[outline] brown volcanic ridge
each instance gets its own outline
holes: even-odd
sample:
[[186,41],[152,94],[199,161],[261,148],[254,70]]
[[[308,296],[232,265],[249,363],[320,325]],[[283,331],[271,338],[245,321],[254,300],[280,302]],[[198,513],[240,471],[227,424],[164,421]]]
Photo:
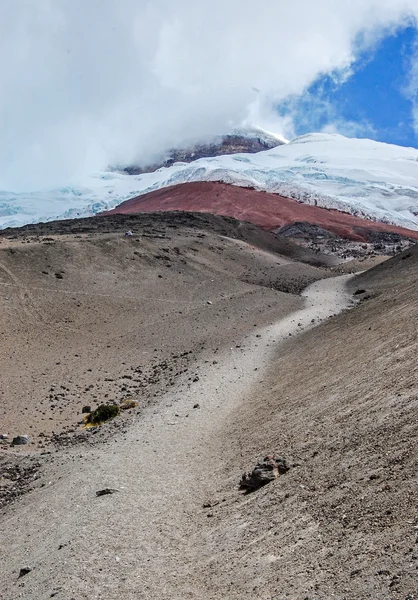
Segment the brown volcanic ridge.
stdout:
[[296,223],[302,223],[317,226],[339,237],[359,242],[371,241],[375,233],[392,233],[418,241],[418,232],[397,226],[368,220],[335,210],[304,204],[277,194],[263,192],[248,188],[243,188],[219,182],[195,182],[171,186],[130,199],[104,214],[128,214],[144,212],[169,211],[195,211],[233,217],[242,221],[247,221],[268,230],[277,230]]

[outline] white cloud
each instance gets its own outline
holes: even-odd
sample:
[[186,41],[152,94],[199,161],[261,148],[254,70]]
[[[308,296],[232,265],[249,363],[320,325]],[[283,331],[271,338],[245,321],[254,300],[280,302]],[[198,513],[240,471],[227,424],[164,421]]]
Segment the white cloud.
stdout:
[[200,137],[224,130],[250,117],[273,129],[291,127],[291,123],[274,122],[270,109],[274,103],[292,94],[300,94],[321,73],[335,72],[348,73],[359,45],[371,46],[386,32],[418,16],[418,0],[294,0],[287,2],[272,0],[256,3],[250,0],[79,0],[0,0],[0,189],[27,189],[70,181],[109,164],[150,159],[181,140]]
[[320,130],[324,133],[337,133],[347,137],[360,138],[373,138],[376,132],[372,125],[370,123],[363,121],[358,122],[349,120],[336,119],[330,122]]

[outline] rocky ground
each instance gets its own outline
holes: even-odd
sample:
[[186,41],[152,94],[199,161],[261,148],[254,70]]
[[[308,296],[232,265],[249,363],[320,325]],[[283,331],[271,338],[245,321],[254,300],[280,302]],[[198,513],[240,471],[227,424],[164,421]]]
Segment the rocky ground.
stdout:
[[[4,506],[0,526],[1,548],[6,550],[0,566],[2,599],[75,598],[183,598],[408,599],[416,595],[416,457],[416,385],[417,249],[413,248],[354,279],[335,277],[341,268],[334,257],[292,243],[233,220],[205,215],[161,214],[55,223],[2,232],[0,239],[1,397],[0,433],[10,436],[0,441],[1,495]],[[238,489],[242,474],[269,453],[285,458],[289,471],[252,493]],[[134,398],[139,404],[106,425],[83,430],[82,406],[121,402]],[[11,447],[13,436],[28,434],[29,444]],[[356,269],[365,267],[364,257],[359,258]]]
[[413,246],[415,242],[412,238],[402,236],[397,233],[381,231],[369,231],[367,239],[359,241],[342,237],[319,226],[304,222],[297,222],[278,229],[276,233],[307,249],[340,258],[344,261],[358,259],[363,260],[379,256],[393,256]]
[[215,498],[227,498],[215,511],[210,536],[213,549],[221,541],[231,551],[226,562],[220,556],[213,561],[210,586],[231,598],[250,597],[251,585],[256,598],[271,598],[412,599],[417,597],[418,543],[416,425],[418,414],[417,375],[418,247],[414,248],[351,280],[349,289],[360,301],[359,305],[279,348],[262,385],[239,410],[233,413],[221,436],[230,459],[224,470],[225,479],[242,466],[248,467],[267,451],[283,454],[297,466],[277,481],[251,495],[248,502],[240,502],[227,484],[218,488]]
[[[213,231],[207,229],[212,220],[205,217],[159,215],[133,218],[113,217],[80,221],[87,232],[68,234],[68,221],[7,232],[0,237],[1,335],[0,355],[2,382],[0,393],[2,433],[11,437],[23,433],[30,434],[32,445],[42,448],[49,437],[65,430],[72,431],[79,426],[82,407],[103,402],[120,402],[134,395],[141,394],[141,407],[157,398],[183,374],[190,370],[190,381],[196,376],[194,362],[199,354],[216,349],[220,342],[233,342],[251,327],[261,326],[300,304],[299,292],[310,283],[331,274],[318,265],[330,263],[327,257],[319,257],[287,242],[281,242],[272,235],[220,218],[213,221]],[[295,261],[292,255],[313,261],[317,266]],[[282,251],[280,256],[269,252],[270,248]],[[129,227],[134,231],[132,236],[124,236]]]

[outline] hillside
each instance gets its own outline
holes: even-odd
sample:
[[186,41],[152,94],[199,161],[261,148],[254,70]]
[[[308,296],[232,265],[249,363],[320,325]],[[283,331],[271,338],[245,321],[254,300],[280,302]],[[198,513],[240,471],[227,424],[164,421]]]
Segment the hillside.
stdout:
[[166,169],[159,169],[154,173],[143,174],[138,182],[141,187],[141,195],[175,185],[194,182],[217,181],[277,194],[307,204],[340,210],[358,216],[403,226],[417,230],[418,190],[416,183],[418,175],[418,151],[413,148],[405,148],[364,139],[352,139],[330,134],[309,134],[298,138],[287,144],[254,154],[239,154],[201,159],[190,163],[178,163]]
[[[131,384],[131,367],[148,370],[155,361],[172,360],[172,355],[199,351],[200,346],[217,343],[218,332],[222,330],[222,338],[234,339],[249,328],[275,318],[276,311],[289,310],[300,303],[298,293],[308,284],[326,275],[321,266],[335,264],[331,257],[321,257],[251,226],[209,215],[186,215],[165,213],[160,215],[118,216],[87,220],[58,222],[1,233],[0,240],[1,331],[0,365],[1,379],[1,427],[12,436],[22,431],[30,434],[34,444],[44,445],[44,437],[76,426],[82,407],[104,399],[115,400],[141,390],[142,381]],[[131,238],[123,236],[128,229],[135,233]],[[205,322],[215,312],[216,319]]]
[[[416,383],[417,329],[418,247],[355,277],[350,284],[351,291],[366,289],[359,306],[334,318],[279,348],[263,382],[231,416],[219,437],[226,442],[221,451],[228,459],[218,476],[219,483],[210,497],[213,503],[225,498],[221,504],[215,506],[205,534],[208,541],[206,583],[215,598],[271,597],[368,599],[413,598],[416,591],[416,548],[417,440],[418,395]],[[231,488],[235,474],[248,469],[256,458],[272,452],[290,457],[296,468],[244,501],[238,501]],[[215,555],[217,545],[226,550]]]
[[[6,549],[0,567],[3,600],[50,598],[117,600],[188,598],[199,600],[289,598],[400,599],[413,598],[416,590],[416,386],[418,254],[417,246],[359,275],[337,276],[340,266],[334,257],[304,249],[253,225],[216,215],[168,213],[120,215],[34,225],[0,234],[1,423],[5,434],[29,434],[29,445],[13,446],[1,440],[1,544]],[[285,457],[290,471],[250,495],[238,489],[242,472],[251,470],[259,458],[272,453]],[[109,423],[83,430],[82,406],[129,400],[139,403]],[[351,268],[365,269],[361,261]]]
[[303,223],[314,225],[335,236],[360,242],[368,242],[377,238],[379,234],[389,233],[400,237],[418,240],[418,232],[413,230],[360,218],[347,213],[304,204],[278,195],[216,182],[202,182],[198,183],[188,183],[172,186],[130,199],[105,214],[133,214],[143,212],[168,211],[196,211],[232,217],[250,222],[260,227],[270,230],[278,229],[297,223]]

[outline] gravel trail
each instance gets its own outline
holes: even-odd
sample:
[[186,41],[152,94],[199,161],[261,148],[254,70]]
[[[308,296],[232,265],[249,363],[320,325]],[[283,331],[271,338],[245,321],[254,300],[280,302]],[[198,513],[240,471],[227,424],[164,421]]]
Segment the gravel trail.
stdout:
[[[202,599],[212,597],[199,573],[201,561],[205,561],[205,532],[202,526],[202,508],[217,480],[224,460],[219,433],[226,418],[256,386],[262,384],[264,370],[269,364],[277,345],[349,307],[353,302],[345,287],[350,275],[317,281],[304,292],[304,307],[275,324],[237,341],[234,347],[221,350],[213,355],[213,360],[200,365],[198,379],[190,384],[187,392],[180,392],[176,386],[164,396],[159,406],[150,408],[139,417],[134,417],[129,427],[102,445],[64,450],[45,474],[45,486],[36,490],[9,508],[2,535],[8,552],[1,560],[1,598],[35,600],[52,597],[68,600],[95,599]],[[107,487],[119,490],[114,494],[96,497],[96,491]],[[28,564],[33,570],[27,575],[18,579],[20,569]]]

